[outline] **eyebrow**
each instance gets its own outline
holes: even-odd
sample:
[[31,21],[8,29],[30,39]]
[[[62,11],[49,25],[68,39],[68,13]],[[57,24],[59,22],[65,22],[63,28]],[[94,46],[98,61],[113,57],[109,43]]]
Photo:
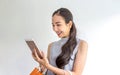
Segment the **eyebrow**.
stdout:
[[[60,22],[55,22],[55,24],[62,23]],[[52,22],[52,24],[53,24],[53,23]]]

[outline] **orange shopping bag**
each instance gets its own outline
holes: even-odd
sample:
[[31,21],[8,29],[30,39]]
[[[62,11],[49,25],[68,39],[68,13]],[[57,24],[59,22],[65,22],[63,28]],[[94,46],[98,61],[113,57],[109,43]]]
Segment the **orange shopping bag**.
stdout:
[[39,71],[39,70],[36,66],[30,74],[31,75],[43,75],[41,71]]

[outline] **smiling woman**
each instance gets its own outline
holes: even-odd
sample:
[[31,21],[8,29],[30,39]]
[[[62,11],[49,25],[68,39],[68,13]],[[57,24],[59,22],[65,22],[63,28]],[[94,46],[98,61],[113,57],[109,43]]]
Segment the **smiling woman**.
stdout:
[[55,14],[52,19],[53,24],[52,22],[53,25],[53,29],[57,34],[59,37],[65,37],[69,36],[69,32],[72,25],[72,24],[71,20],[69,23],[65,23],[64,18],[62,16]]
[[[44,66],[47,70],[46,74],[50,75],[57,74],[62,75],[64,71],[67,75],[68,71],[68,70],[73,74],[77,74],[77,70],[82,72],[83,71],[82,75],[120,75],[120,26],[120,0],[46,0],[0,0],[0,75],[29,75],[29,74],[38,63],[31,59],[31,52],[27,46],[24,40],[24,39],[28,38],[31,39],[35,39],[37,45],[39,49],[40,49],[46,53],[48,43],[51,43],[49,47],[48,54],[48,68],[41,64],[42,70]],[[77,41],[78,42],[71,55],[69,56],[71,57],[68,61],[67,65],[63,65],[66,60],[59,62],[64,68],[62,69],[57,67],[56,61],[57,57],[62,53],[67,53],[60,56],[61,60],[63,60],[62,56],[63,56],[65,60],[69,54],[67,51],[63,52],[63,50],[67,50],[70,52],[71,45],[68,45],[68,44],[67,40],[71,37],[67,37],[65,36],[70,34],[65,31],[65,33],[61,27],[58,31],[55,26],[53,31],[50,24],[53,23],[56,27],[55,21],[53,21],[53,17],[57,16],[57,17],[61,16],[63,21],[62,23],[68,24],[69,22],[66,23],[65,18],[67,17],[60,15],[63,13],[60,9],[55,15],[51,17],[51,13],[52,13],[54,9],[58,8],[60,7],[64,7],[70,9],[73,15],[73,19],[72,24],[74,20],[74,22],[77,29],[77,37],[79,37]],[[89,46],[87,57],[86,67],[82,65],[82,61],[83,57],[78,56],[80,52],[81,53],[80,55],[87,55],[82,53],[82,49],[81,49],[83,45],[79,45],[82,41],[82,39],[86,40]],[[79,58],[81,62],[79,64],[79,65],[76,64]],[[84,70],[82,71],[82,67],[81,69],[77,69],[77,68],[81,68],[79,66],[84,67]],[[67,25],[66,28],[69,30],[69,25]],[[56,32],[58,37],[55,36]],[[67,43],[65,47],[65,45],[66,41]],[[78,44],[80,47],[80,48],[78,48]],[[55,31],[55,34],[52,32]],[[52,66],[52,68],[49,67]],[[74,34],[76,33],[71,33]],[[53,69],[54,66],[54,71]]]
[[36,49],[35,52],[33,54],[33,58],[40,64],[42,65],[42,69],[43,71],[45,67],[47,69],[46,74],[47,75],[81,75],[85,64],[87,53],[87,42],[76,37],[76,29],[75,25],[73,21],[73,17],[71,12],[66,8],[61,8],[57,10],[53,13],[52,18],[52,22],[54,32],[55,31],[59,38],[61,38],[60,40],[50,43],[48,47],[48,56],[44,56],[46,55],[44,53],[40,51],[40,55],[41,54],[43,58],[42,59],[38,57],[37,52],[36,54]]

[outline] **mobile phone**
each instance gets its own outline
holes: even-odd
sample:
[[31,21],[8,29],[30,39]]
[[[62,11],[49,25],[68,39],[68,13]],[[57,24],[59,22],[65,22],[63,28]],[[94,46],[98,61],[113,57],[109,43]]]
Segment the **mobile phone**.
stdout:
[[43,58],[41,54],[40,53],[38,48],[33,40],[25,40],[28,46],[33,53],[35,48],[38,55],[41,59]]

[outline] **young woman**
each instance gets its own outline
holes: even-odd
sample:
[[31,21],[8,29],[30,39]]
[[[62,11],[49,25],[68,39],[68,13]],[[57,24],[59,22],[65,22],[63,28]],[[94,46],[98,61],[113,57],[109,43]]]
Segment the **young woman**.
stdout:
[[36,49],[32,55],[35,60],[40,64],[41,64],[41,67],[43,71],[45,67],[47,69],[46,74],[47,75],[82,75],[82,73],[85,63],[87,54],[87,50],[88,46],[86,42],[83,40],[77,38],[76,35],[76,29],[75,25],[73,21],[73,17],[71,12],[66,8],[61,8],[57,10],[53,13],[52,18],[52,22],[53,30],[55,31],[59,38],[61,38],[60,40],[53,42],[50,44],[49,43],[48,50],[48,56],[47,56],[42,52],[40,50],[40,54],[41,54],[43,58],[42,59],[38,57],[37,52],[36,54]]

